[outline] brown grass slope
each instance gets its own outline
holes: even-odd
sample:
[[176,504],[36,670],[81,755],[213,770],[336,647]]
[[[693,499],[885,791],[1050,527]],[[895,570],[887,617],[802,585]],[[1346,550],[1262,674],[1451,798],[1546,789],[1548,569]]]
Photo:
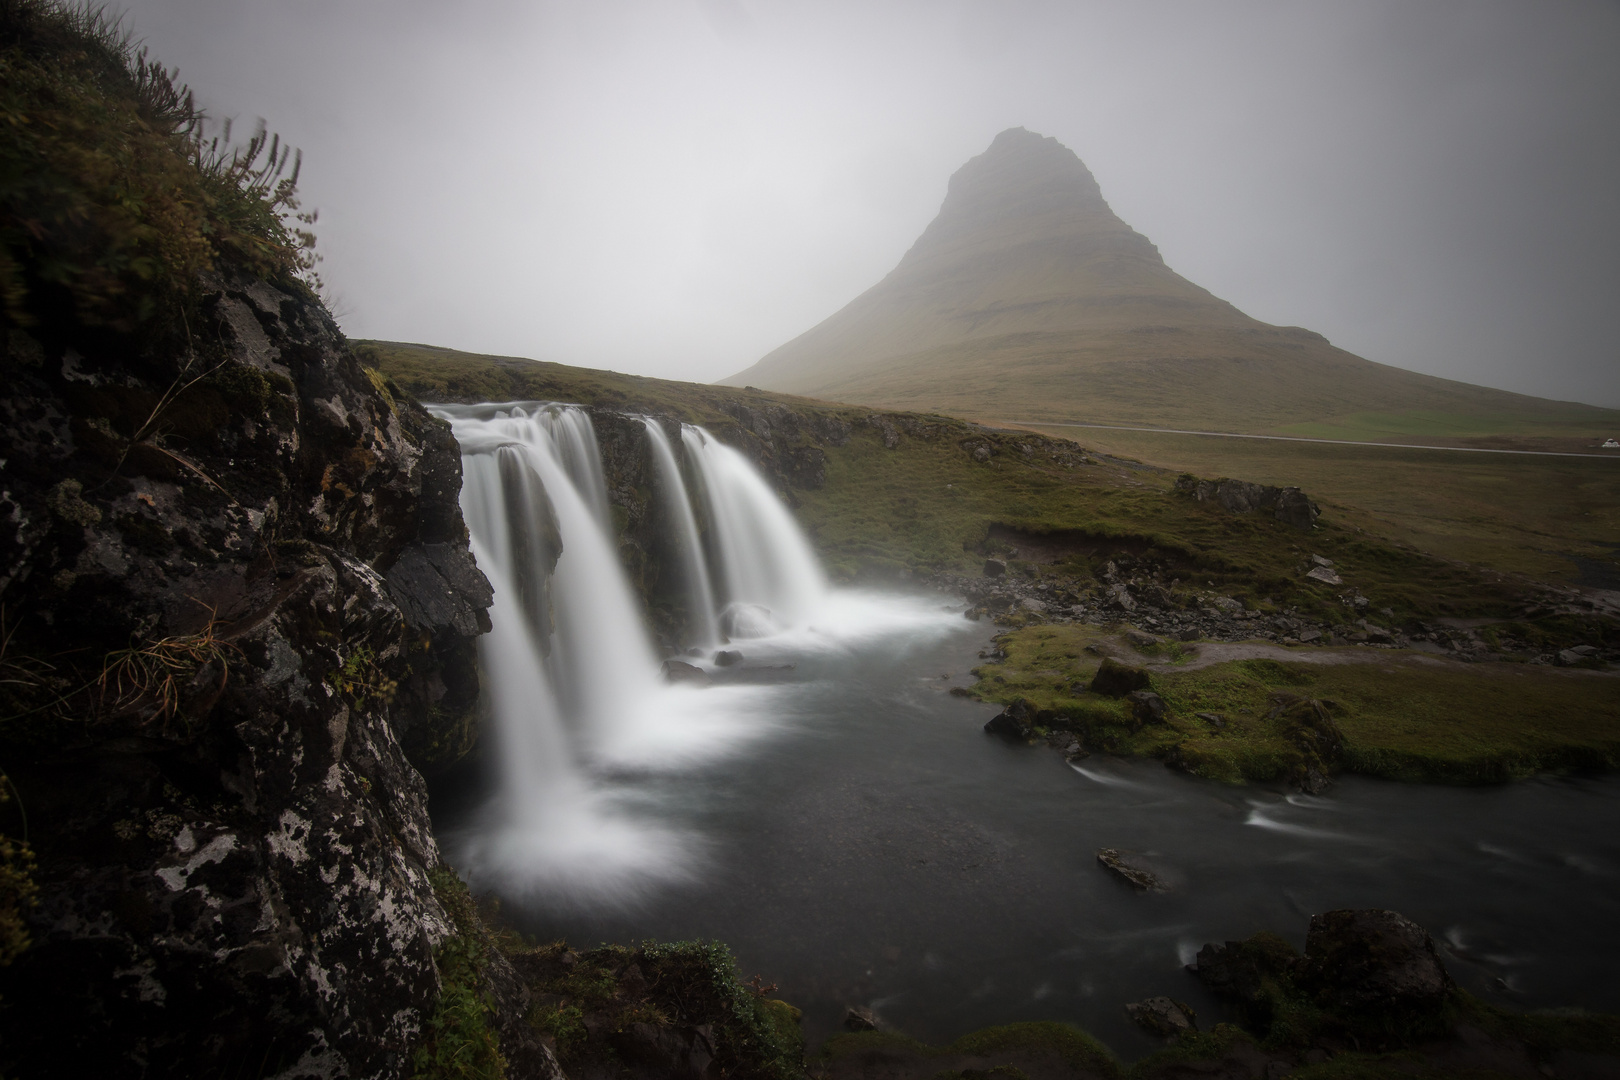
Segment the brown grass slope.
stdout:
[[1257,431],[1362,412],[1422,411],[1475,416],[1511,416],[1579,426],[1615,426],[1617,412],[1525,396],[1409,372],[1356,357],[1309,330],[1263,324],[1177,274],[1165,264],[1156,247],[1113,214],[1086,165],[1057,141],[1018,128],[1005,131],[952,177],[941,211],[891,273],[836,314],[723,382],[855,403],[983,418],[1066,420]]

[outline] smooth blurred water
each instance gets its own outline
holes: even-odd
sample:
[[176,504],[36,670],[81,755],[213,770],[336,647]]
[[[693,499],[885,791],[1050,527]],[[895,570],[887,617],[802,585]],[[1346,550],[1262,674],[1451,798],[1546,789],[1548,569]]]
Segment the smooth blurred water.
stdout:
[[[595,783],[629,823],[661,830],[678,848],[649,856],[649,865],[681,870],[636,881],[632,857],[622,877],[579,890],[507,897],[506,910],[527,932],[584,947],[603,941],[715,938],[731,944],[746,975],[761,974],[803,1010],[812,1042],[832,1033],[848,1004],[869,1004],[903,1032],[937,1042],[985,1025],[1030,1019],[1071,1020],[1131,1057],[1154,1046],[1127,1021],[1121,1005],[1160,992],[1194,1004],[1205,1026],[1227,1014],[1182,968],[1201,944],[1272,929],[1302,947],[1309,914],[1339,907],[1399,909],[1434,933],[1452,973],[1468,990],[1512,1007],[1574,1006],[1620,1012],[1613,962],[1620,954],[1620,784],[1612,779],[1548,778],[1489,788],[1448,788],[1345,778],[1323,798],[1203,782],[1148,762],[1092,757],[1072,767],[1047,748],[1009,745],[981,731],[996,708],[947,695],[949,686],[966,684],[990,629],[963,619],[948,596],[838,593],[808,627],[782,637],[741,643],[745,664],[713,672],[727,682],[678,698],[686,724],[707,723],[705,737],[651,714]],[[1140,895],[1101,871],[1093,855],[1103,845],[1140,852],[1174,888],[1164,895]],[[453,836],[475,818],[476,791],[436,793],[438,825]]]

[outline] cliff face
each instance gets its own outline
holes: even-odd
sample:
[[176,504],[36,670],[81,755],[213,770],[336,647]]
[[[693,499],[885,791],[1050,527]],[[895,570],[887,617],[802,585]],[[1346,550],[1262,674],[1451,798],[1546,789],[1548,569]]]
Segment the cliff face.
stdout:
[[5,824],[35,849],[40,902],[27,914],[35,945],[0,974],[0,1069],[11,1075],[124,1075],[402,1076],[441,989],[433,951],[453,931],[427,877],[439,861],[417,767],[451,762],[470,747],[478,688],[473,639],[488,627],[489,586],[471,559],[459,508],[460,458],[446,427],[359,364],[319,303],[252,279],[210,278],[186,347],[141,351],[113,334],[7,330],[0,408],[0,591],[5,633],[0,754],[28,817]]

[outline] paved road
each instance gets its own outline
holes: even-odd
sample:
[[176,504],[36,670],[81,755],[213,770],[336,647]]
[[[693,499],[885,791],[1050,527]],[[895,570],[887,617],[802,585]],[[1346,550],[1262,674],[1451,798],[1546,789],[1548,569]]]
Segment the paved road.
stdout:
[[1377,447],[1534,456],[1550,456],[1603,459],[1620,461],[1620,451],[1586,453],[1537,451],[1395,443],[1282,436],[1275,436],[1194,430],[1120,426],[1088,423],[1023,420],[1004,420],[1003,423],[1032,427],[1064,427],[1207,436],[1241,439],[1302,442],[1364,447]]

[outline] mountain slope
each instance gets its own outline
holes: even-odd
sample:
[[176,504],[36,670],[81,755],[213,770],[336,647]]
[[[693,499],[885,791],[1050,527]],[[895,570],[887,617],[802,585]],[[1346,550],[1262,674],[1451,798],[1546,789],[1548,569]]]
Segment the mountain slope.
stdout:
[[1615,412],[1482,388],[1373,363],[1337,348],[1310,330],[1265,325],[1172,271],[1153,244],[1114,215],[1085,164],[1055,140],[1019,128],[1005,131],[953,176],[940,212],[890,274],[843,309],[725,382],[858,403],[1004,419],[1078,420],[1259,430],[1359,413],[1417,410],[1467,416],[1506,414],[1558,424],[1614,424]]

